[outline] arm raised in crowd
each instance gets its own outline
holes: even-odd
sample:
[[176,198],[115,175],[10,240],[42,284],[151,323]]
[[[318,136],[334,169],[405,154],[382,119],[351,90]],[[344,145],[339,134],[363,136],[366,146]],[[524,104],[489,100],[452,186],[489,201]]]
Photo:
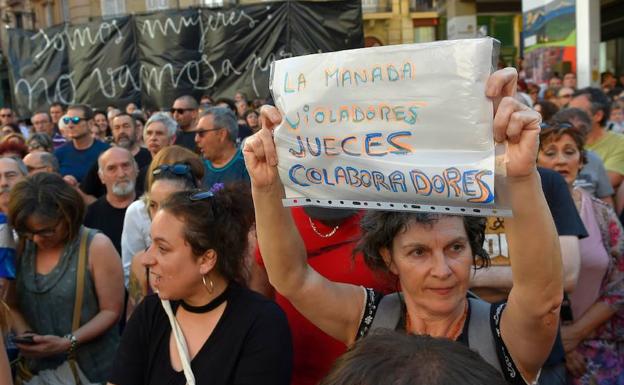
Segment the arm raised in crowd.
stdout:
[[[321,329],[335,338],[347,344],[352,344],[355,338],[361,313],[364,306],[364,290],[357,286],[332,282],[322,276],[309,266],[304,244],[288,209],[283,207],[284,188],[279,178],[277,167],[277,155],[272,133],[277,124],[281,123],[281,116],[276,108],[269,106],[263,106],[261,112],[262,129],[256,134],[246,140],[243,152],[250,176],[255,210],[258,242],[270,282],[276,290],[289,299],[302,314]],[[353,298],[361,299],[354,302]]]
[[513,99],[517,82],[517,73],[513,68],[497,71],[488,81],[486,94],[495,101],[494,136],[497,142],[507,141],[507,176],[513,213],[513,218],[506,219],[506,227],[513,274],[513,286],[501,319],[501,335],[514,361],[526,379],[534,379],[549,354],[556,335],[559,322],[559,311],[563,294],[563,281],[562,264],[557,235],[554,223],[542,191],[539,175],[536,166],[536,160],[541,120],[539,114]]

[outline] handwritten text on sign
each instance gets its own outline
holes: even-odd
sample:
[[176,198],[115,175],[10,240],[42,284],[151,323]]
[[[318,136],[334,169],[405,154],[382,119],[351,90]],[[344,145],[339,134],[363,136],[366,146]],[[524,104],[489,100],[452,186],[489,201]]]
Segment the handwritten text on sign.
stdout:
[[291,58],[275,62],[271,83],[276,104],[285,116],[275,135],[278,151],[280,176],[287,190],[287,198],[301,198],[410,203],[424,202],[438,205],[471,206],[492,204],[494,200],[494,146],[491,129],[492,105],[485,95],[485,83],[490,72],[493,43],[492,38],[352,50]]

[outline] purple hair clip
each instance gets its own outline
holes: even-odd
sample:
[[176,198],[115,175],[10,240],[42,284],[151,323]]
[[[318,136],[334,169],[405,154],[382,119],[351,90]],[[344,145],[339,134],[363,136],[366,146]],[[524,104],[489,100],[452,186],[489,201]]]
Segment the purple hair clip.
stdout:
[[210,188],[209,192],[210,191],[213,193],[215,193],[223,189],[224,187],[224,183],[216,183]]

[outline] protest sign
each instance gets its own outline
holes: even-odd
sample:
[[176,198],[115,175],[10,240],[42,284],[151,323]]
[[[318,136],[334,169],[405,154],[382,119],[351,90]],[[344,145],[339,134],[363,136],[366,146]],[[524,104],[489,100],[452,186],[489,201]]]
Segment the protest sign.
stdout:
[[285,205],[310,205],[467,213],[483,215],[505,215],[497,204],[495,185],[495,149],[492,131],[493,105],[485,96],[485,84],[492,70],[492,64],[498,45],[494,39],[485,38],[359,49],[284,59],[274,62],[270,83],[276,105],[283,115],[283,121],[275,132],[280,177],[286,189]]
[[94,21],[77,25],[64,24],[35,31],[16,29],[7,29],[7,59],[14,106],[19,116],[27,117],[55,102],[70,104],[84,103],[102,109],[110,105],[122,108],[131,101],[148,110],[168,108],[178,96],[189,94],[199,98],[204,93],[216,97],[232,97],[241,90],[251,99],[267,97],[270,63],[277,59],[316,52],[327,52],[363,46],[364,42],[360,1],[273,1],[269,3],[238,5],[222,9],[194,8],[162,11]]

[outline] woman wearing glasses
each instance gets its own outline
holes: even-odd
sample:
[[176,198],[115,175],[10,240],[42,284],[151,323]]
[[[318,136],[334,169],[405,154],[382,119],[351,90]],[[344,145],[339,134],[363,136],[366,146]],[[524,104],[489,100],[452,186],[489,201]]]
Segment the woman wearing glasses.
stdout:
[[150,270],[151,282],[157,294],[147,296],[135,310],[126,327],[115,362],[110,382],[117,385],[144,384],[178,384],[193,383],[211,385],[222,384],[287,385],[290,381],[292,354],[290,335],[285,315],[275,303],[246,288],[244,283],[247,234],[253,220],[253,207],[248,189],[233,185],[194,193],[185,191],[175,193],[162,203],[152,222],[151,233],[153,242],[143,258]]
[[[30,370],[34,373],[44,369],[54,369],[66,360],[68,353],[75,352],[79,367],[91,382],[106,381],[119,340],[117,326],[124,300],[122,271],[119,256],[111,242],[106,236],[82,226],[85,209],[81,196],[58,175],[47,173],[38,173],[18,183],[12,190],[8,210],[10,224],[20,235],[16,280],[9,301],[14,311],[16,332],[26,342],[17,344]],[[71,327],[77,283],[79,247],[83,235],[87,237],[86,260],[84,273],[84,292],[81,309],[80,326],[75,330]]]
[[589,236],[580,240],[581,268],[576,287],[570,298],[574,321],[561,329],[562,338],[566,352],[566,364],[575,384],[624,384],[624,312],[622,308],[624,301],[624,233],[616,215],[610,206],[592,196],[581,188],[574,188],[573,184],[585,161],[584,148],[584,135],[569,122],[544,124],[540,136],[538,165],[557,171],[565,178]]

